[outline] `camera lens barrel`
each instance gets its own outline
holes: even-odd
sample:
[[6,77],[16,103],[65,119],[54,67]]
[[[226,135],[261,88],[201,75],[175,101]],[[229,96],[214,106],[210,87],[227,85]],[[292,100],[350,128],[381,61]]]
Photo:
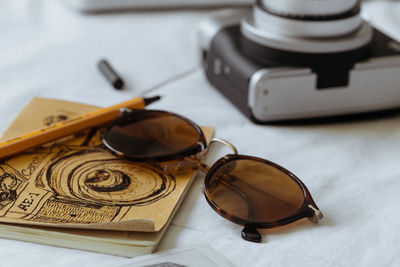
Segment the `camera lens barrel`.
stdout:
[[[344,0],[321,0],[317,1],[303,0],[280,0],[275,2],[287,2],[296,3],[293,7],[284,5],[279,8],[287,7],[288,13],[284,13],[283,10],[276,11],[278,4],[271,4],[269,0],[257,1],[253,11],[253,19],[255,27],[263,31],[274,31],[278,34],[301,37],[334,37],[348,34],[355,31],[360,27],[362,20],[360,16],[360,6],[357,1],[351,5],[345,5],[349,9],[340,8],[339,4],[333,5],[328,3],[340,3]],[[305,5],[298,8],[298,12],[294,13],[300,1]],[[312,7],[320,7],[325,6],[319,10],[312,10]],[[310,6],[310,10],[302,10],[305,6]],[[330,5],[332,8],[331,13],[328,13]],[[322,5],[320,2],[326,3],[326,6]],[[270,5],[265,5],[266,1]],[[347,0],[349,3],[354,1]],[[270,6],[274,7],[271,10]],[[333,11],[338,11],[333,13]]]
[[309,53],[313,54],[345,52],[357,49],[367,45],[371,40],[373,35],[371,26],[367,23],[363,21],[360,15],[360,0],[257,0],[253,8],[253,15],[241,21],[241,31],[243,36],[253,42],[265,47],[286,51],[300,53]]
[[360,0],[262,0],[262,5],[271,12],[277,15],[282,15],[287,16],[298,17],[311,16],[316,17],[338,15],[345,13],[354,8],[360,6]]

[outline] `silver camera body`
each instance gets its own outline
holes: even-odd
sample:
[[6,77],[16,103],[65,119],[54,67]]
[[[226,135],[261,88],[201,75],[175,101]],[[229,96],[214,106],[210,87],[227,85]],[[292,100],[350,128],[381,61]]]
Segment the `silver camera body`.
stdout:
[[374,28],[360,16],[361,5],[359,0],[257,0],[252,9],[232,10],[203,22],[199,31],[199,38],[205,74],[210,83],[247,116],[257,123],[333,116],[391,109],[400,107],[400,43]]

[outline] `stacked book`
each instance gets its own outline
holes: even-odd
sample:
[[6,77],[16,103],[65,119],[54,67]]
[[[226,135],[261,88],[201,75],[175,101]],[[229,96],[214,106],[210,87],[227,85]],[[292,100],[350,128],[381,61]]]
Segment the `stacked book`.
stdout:
[[[73,248],[129,257],[150,253],[156,248],[195,177],[195,171],[177,175],[166,175],[157,163],[144,163],[134,162],[115,157],[102,146],[100,135],[102,128],[88,130],[49,144],[28,151],[0,162],[0,237],[63,247]],[[98,107],[52,99],[34,98],[22,111],[3,134],[2,140],[6,140],[18,135],[51,125],[97,109]],[[213,133],[212,128],[204,127],[203,131],[209,141]]]

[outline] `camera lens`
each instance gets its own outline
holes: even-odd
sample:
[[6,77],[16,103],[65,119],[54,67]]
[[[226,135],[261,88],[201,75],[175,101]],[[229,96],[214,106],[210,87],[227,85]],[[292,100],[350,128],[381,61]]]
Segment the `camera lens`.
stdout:
[[272,12],[276,14],[287,15],[299,17],[304,16],[325,16],[336,15],[347,12],[360,4],[358,0],[278,0],[262,0],[263,5],[267,8]]
[[306,37],[333,37],[348,34],[359,28],[362,21],[360,15],[360,8],[359,1],[355,0],[284,0],[276,1],[268,0],[258,1],[254,9],[253,15],[255,26],[259,29],[266,31],[274,31],[280,34],[291,36]]
[[313,54],[345,52],[359,49],[366,46],[371,41],[373,33],[372,29],[367,23],[363,21],[360,15],[361,5],[359,0],[256,0],[251,16],[243,20],[241,24],[241,30],[242,34],[245,38],[258,45],[270,48],[298,53],[309,53]]

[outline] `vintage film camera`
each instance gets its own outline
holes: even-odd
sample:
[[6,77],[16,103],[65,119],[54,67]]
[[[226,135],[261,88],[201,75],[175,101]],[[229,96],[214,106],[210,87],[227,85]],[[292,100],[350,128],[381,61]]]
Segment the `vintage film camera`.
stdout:
[[199,36],[206,76],[212,85],[217,89],[247,116],[257,123],[332,116],[391,109],[400,107],[400,44],[385,34],[374,28],[360,16],[361,6],[360,0],[257,0],[252,9],[230,11],[205,21],[200,27]]

